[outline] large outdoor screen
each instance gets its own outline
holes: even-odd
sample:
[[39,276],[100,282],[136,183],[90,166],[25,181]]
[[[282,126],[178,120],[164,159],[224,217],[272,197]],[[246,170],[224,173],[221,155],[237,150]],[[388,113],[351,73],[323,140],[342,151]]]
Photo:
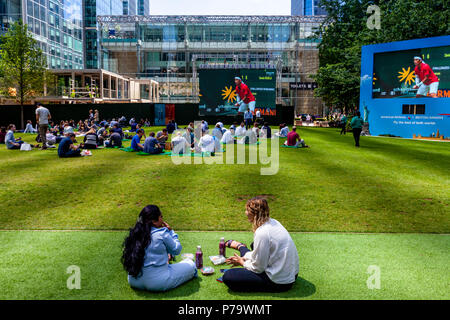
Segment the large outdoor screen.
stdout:
[[234,77],[239,76],[250,89],[256,100],[256,106],[255,111],[260,110],[262,115],[271,116],[276,116],[276,69],[199,69],[200,98],[199,116],[233,116],[237,114],[239,107],[235,107],[236,101],[236,97]]
[[414,57],[421,57],[425,63],[429,65],[438,79],[436,97],[441,98],[445,97],[450,98],[450,46],[440,46],[442,47],[425,48],[399,51],[378,53],[374,54],[372,98],[407,98],[416,97],[416,95],[425,92],[425,96],[430,96],[431,89],[420,91],[414,87],[416,84],[415,79],[416,77],[415,72]]

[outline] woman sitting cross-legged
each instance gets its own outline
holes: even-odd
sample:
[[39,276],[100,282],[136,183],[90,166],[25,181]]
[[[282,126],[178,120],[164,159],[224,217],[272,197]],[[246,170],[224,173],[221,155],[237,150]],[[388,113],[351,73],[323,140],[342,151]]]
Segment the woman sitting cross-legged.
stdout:
[[157,291],[166,291],[174,288],[197,276],[197,270],[195,264],[192,260],[188,259],[183,260],[179,263],[173,264],[169,264],[169,254],[174,256],[180,254],[182,247],[177,235],[163,219],[160,209],[154,205],[148,205],[142,209],[136,224],[130,231],[129,236],[124,240],[123,249],[122,263],[128,274],[128,281],[131,287],[142,290]]
[[240,251],[241,256],[235,255],[227,259],[227,263],[236,266],[242,266],[245,268],[239,268],[227,270],[224,274],[223,281],[231,290],[236,291],[259,292],[281,292],[291,289],[297,278],[299,267],[299,260],[297,250],[295,245],[287,230],[276,220],[269,217],[269,209],[267,201],[261,197],[256,197],[249,200],[246,205],[246,215],[253,226],[254,236],[254,243],[251,245],[252,251],[247,248],[246,245],[233,240],[226,241],[226,246],[236,249]]

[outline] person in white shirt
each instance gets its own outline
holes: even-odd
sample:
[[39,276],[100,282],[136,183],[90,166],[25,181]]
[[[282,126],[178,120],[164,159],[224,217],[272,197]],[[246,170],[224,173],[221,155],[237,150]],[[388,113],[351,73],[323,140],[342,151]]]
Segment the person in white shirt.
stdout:
[[266,199],[260,197],[256,197],[249,200],[246,205],[246,214],[250,223],[252,223],[254,234],[254,243],[251,245],[252,251],[247,248],[245,244],[232,240],[226,241],[226,246],[240,251],[240,256],[236,254],[226,260],[227,264],[235,266],[242,266],[243,268],[230,269],[225,272],[223,278],[223,282],[233,291],[262,292],[283,292],[291,289],[297,278],[299,270],[299,259],[297,249],[288,231],[276,220],[269,217],[269,207]]
[[246,130],[244,122],[243,121],[239,127],[238,126],[235,132],[236,136],[240,137],[245,136]]
[[182,136],[180,131],[179,131],[175,134],[177,135],[173,138],[172,139],[171,144],[172,142],[172,154],[186,154],[188,149],[189,151],[191,146],[188,142],[185,137]]
[[210,135],[209,134],[207,129],[206,131],[204,131],[202,136],[199,141],[198,145],[201,149],[202,154],[207,152],[211,153],[211,156],[214,156],[215,146],[214,138]]
[[260,131],[259,126],[257,122],[255,122],[253,127],[252,130],[254,134],[255,134],[258,138],[260,134]]
[[233,129],[229,130],[226,129],[226,130],[222,137],[221,142],[221,143],[228,144],[234,144],[234,139],[233,134],[234,136],[234,131]]

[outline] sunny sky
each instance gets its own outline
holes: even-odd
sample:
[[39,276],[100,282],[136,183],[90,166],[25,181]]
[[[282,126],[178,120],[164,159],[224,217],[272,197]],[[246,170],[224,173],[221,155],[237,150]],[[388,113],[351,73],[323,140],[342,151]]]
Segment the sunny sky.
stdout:
[[151,15],[290,15],[290,6],[291,0],[218,0],[150,0],[150,11]]

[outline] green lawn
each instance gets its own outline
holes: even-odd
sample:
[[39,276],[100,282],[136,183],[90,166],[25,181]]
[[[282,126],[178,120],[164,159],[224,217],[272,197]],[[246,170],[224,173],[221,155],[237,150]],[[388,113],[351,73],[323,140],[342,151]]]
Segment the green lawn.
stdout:
[[[95,150],[92,157],[72,159],[59,159],[55,150],[23,152],[6,150],[5,146],[0,146],[0,173],[1,179],[0,200],[0,229],[62,229],[125,230],[134,224],[141,208],[148,204],[157,204],[168,221],[178,230],[250,230],[243,216],[245,200],[256,195],[267,195],[273,218],[279,219],[290,231],[445,233],[450,232],[450,175],[450,144],[446,143],[405,140],[388,138],[362,137],[360,150],[354,147],[352,135],[340,136],[338,129],[300,128],[300,134],[312,148],[294,149],[280,148],[280,167],[277,175],[261,176],[259,164],[231,165],[174,165],[169,156],[156,156],[144,157],[114,149]],[[35,135],[16,134],[31,142]]]
[[[450,236],[425,234],[353,234],[293,233],[292,236],[299,252],[300,262],[299,278],[291,291],[279,294],[257,293],[237,293],[229,291],[225,285],[216,281],[220,274],[219,270],[223,266],[215,266],[216,274],[209,276],[202,276],[167,293],[155,293],[136,291],[130,288],[119,260],[121,253],[121,245],[126,232],[82,231],[2,231],[0,235],[0,300],[5,299],[217,299],[226,301],[245,299],[450,299],[448,267],[450,263]],[[183,252],[194,252],[196,245],[202,245],[206,262],[212,266],[206,256],[217,254],[220,237],[239,239],[249,244],[253,234],[246,232],[180,232],[180,239],[184,247]],[[65,270],[71,265],[78,265],[81,273],[81,290],[69,290],[66,285],[69,275]],[[367,280],[370,275],[367,270],[371,264],[380,267],[380,289],[368,289]],[[232,254],[233,250],[227,248],[227,255]]]

